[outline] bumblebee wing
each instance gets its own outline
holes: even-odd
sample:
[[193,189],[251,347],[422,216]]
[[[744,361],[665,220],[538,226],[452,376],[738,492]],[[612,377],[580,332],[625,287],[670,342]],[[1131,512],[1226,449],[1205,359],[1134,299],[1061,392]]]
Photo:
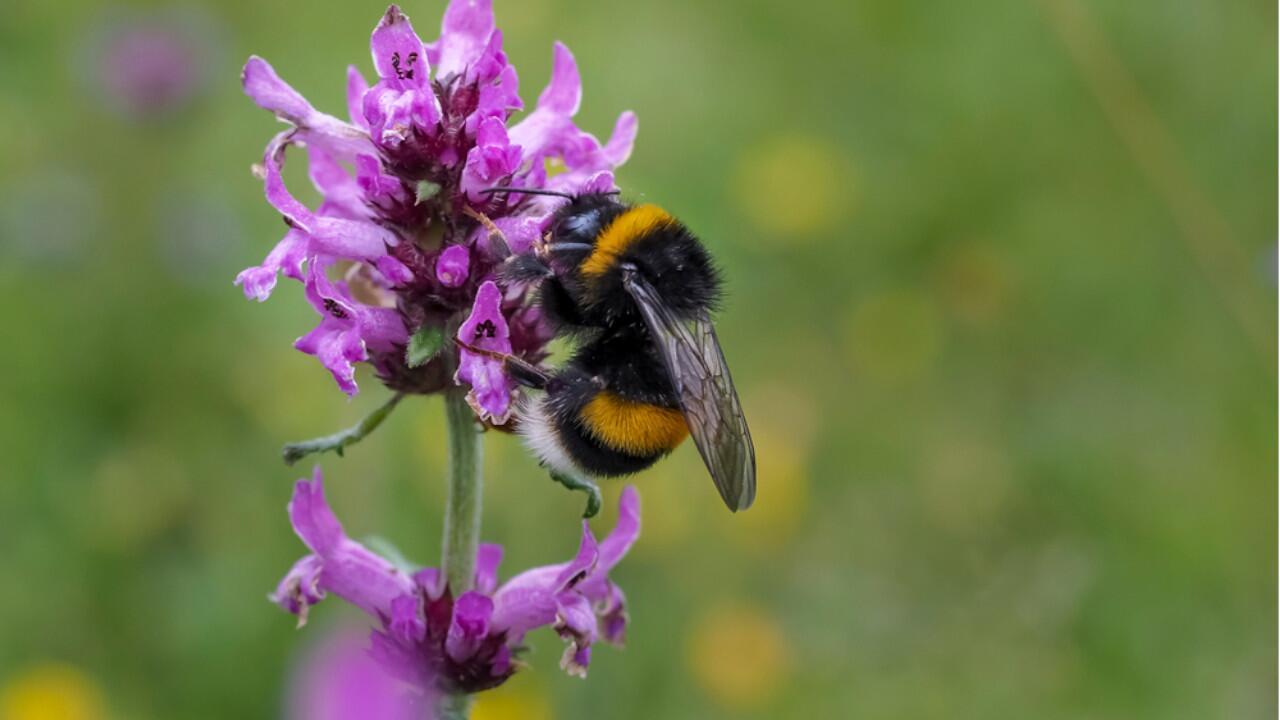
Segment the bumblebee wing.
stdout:
[[748,508],[754,500],[756,489],[754,449],[746,421],[725,360],[709,317],[703,313],[693,320],[683,320],[673,314],[646,280],[634,271],[624,271],[624,284],[644,318],[667,369],[691,434],[719,492],[727,506],[734,511]]

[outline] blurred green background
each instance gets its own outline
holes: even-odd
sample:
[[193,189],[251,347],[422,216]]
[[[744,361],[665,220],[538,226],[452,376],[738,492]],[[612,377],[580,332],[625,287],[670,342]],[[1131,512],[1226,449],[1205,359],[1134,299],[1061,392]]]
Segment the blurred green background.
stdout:
[[[477,718],[1268,718],[1276,715],[1276,3],[1070,0],[737,2],[497,0],[498,19],[530,104],[549,75],[551,41],[563,39],[578,56],[586,90],[580,125],[604,136],[621,109],[638,111],[642,132],[621,186],[680,214],[721,258],[730,289],[720,332],[755,432],[762,479],[757,507],[739,518],[725,514],[690,446],[640,478],[645,534],[615,576],[631,601],[633,626],[625,651],[599,647],[586,683],[556,670],[561,641],[540,631],[529,670],[480,702]],[[281,718],[290,668],[331,626],[357,619],[336,601],[322,605],[305,631],[263,598],[302,551],[283,514],[293,480],[305,472],[279,463],[280,445],[347,426],[387,396],[369,374],[349,404],[316,362],[289,347],[315,320],[291,280],[265,305],[246,302],[231,278],[264,255],[284,230],[248,169],[277,125],[239,93],[238,69],[250,52],[260,54],[321,109],[343,115],[344,67],[353,61],[371,76],[367,36],[386,6],[377,2],[148,4],[0,2],[0,351],[0,715],[3,719]],[[439,547],[444,449],[442,404],[436,398],[406,402],[377,435],[324,465],[331,500],[353,535],[385,535],[418,562],[434,563]],[[485,538],[508,545],[504,573],[569,557],[581,500],[550,484],[511,436],[488,438]],[[131,27],[170,28],[181,50],[131,103],[113,48]],[[434,38],[444,0],[410,0],[404,7],[426,39]]]

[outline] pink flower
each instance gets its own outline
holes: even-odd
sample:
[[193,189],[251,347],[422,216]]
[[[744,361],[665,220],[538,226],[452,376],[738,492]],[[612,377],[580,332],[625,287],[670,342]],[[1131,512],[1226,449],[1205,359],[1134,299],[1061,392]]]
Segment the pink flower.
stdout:
[[[498,425],[508,419],[515,389],[496,360],[463,355],[451,377],[441,356],[410,368],[403,358],[408,337],[468,316],[500,333],[476,346],[539,361],[549,339],[525,288],[496,286],[498,264],[507,258],[489,240],[490,229],[475,218],[483,214],[505,235],[510,253],[530,253],[560,199],[515,194],[485,194],[483,190],[504,185],[578,193],[614,190],[613,170],[627,159],[636,135],[636,116],[624,112],[604,145],[573,122],[582,96],[577,65],[565,45],[555,44],[552,78],[533,111],[518,124],[509,125],[512,113],[522,108],[516,72],[505,54],[490,0],[452,0],[444,15],[439,39],[425,44],[397,5],[388,8],[372,33],[371,46],[376,81],[371,87],[355,66],[346,71],[347,120],[318,111],[259,57],[250,57],[241,76],[247,96],[291,126],[271,139],[258,170],[268,200],[289,227],[262,263],[242,271],[236,279],[248,298],[263,301],[271,295],[280,274],[306,283],[308,298],[322,316],[322,324],[295,345],[320,359],[345,393],[355,394],[354,363],[371,362],[386,385],[406,393],[438,392],[451,380],[468,386],[477,415]],[[305,145],[310,178],[323,200],[314,210],[299,202],[284,184],[282,169],[289,147]],[[545,161],[554,159],[565,171],[549,179]],[[332,281],[325,273],[340,270],[349,282]]]
[[567,642],[560,666],[571,674],[585,675],[597,639],[621,645],[628,620],[622,592],[608,577],[640,535],[639,497],[633,486],[623,490],[617,526],[599,543],[584,520],[577,555],[567,562],[528,569],[499,585],[497,571],[503,553],[500,545],[482,544],[478,551],[473,589],[454,597],[437,568],[424,568],[410,574],[348,537],[326,501],[318,468],[311,481],[299,480],[288,510],[295,531],[311,551],[288,572],[270,599],[305,623],[308,609],[331,592],[364,611],[381,626],[372,635],[373,655],[389,673],[423,691],[474,692],[501,684],[515,671],[514,657],[521,651],[525,634],[542,627],[551,627]]

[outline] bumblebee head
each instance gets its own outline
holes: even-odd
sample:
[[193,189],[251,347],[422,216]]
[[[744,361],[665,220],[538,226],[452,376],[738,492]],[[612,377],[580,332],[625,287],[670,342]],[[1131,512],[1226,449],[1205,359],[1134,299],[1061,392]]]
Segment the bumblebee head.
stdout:
[[557,274],[587,321],[614,322],[639,318],[633,301],[623,286],[623,268],[629,268],[645,277],[667,307],[679,315],[690,315],[709,308],[718,296],[719,282],[710,258],[701,244],[685,225],[661,208],[653,204],[627,205],[610,196],[587,195],[576,198],[558,212],[552,226],[550,250],[560,265]]

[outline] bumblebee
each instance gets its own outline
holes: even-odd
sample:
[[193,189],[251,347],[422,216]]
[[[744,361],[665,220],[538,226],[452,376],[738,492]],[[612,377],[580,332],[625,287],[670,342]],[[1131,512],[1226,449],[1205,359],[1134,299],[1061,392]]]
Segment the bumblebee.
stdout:
[[[651,466],[691,435],[724,502],[733,511],[749,508],[755,497],[755,456],[749,430],[710,317],[720,295],[720,281],[706,249],[683,223],[653,204],[625,204],[612,192],[571,196],[553,215],[546,235],[534,254],[509,257],[501,274],[509,281],[537,283],[537,300],[558,334],[578,340],[576,350],[565,364],[550,373],[512,356],[502,356],[509,375],[522,385],[544,392],[526,399],[517,410],[518,432],[544,465],[559,473],[581,472],[604,477],[635,473]],[[495,187],[492,192],[558,193]]]

